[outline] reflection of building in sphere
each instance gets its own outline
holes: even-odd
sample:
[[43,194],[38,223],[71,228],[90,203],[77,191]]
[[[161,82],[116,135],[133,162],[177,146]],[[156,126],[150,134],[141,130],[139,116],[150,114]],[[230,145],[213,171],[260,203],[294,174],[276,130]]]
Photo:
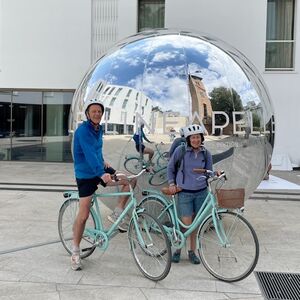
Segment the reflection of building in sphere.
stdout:
[[185,126],[188,122],[188,118],[185,116],[181,116],[180,112],[170,111],[163,112],[163,111],[158,108],[154,108],[152,113],[153,115],[153,120],[154,124],[155,132],[159,134],[164,134],[168,133],[173,129],[178,132],[181,127]]
[[189,75],[189,87],[191,95],[192,103],[192,112],[198,114],[204,125],[205,124],[210,124],[212,115],[212,108],[210,100],[208,97],[207,92],[201,77],[200,77],[193,75]]
[[[131,134],[134,132],[134,128],[136,121],[136,115],[138,114],[146,123],[150,124],[151,120],[152,106],[152,100],[141,92],[136,90],[136,89],[125,86],[108,84],[106,86],[102,81],[94,85],[89,94],[94,98],[101,100],[104,104],[105,108],[105,115],[102,121],[103,121],[105,128],[105,132],[108,134]],[[84,113],[80,113],[84,118],[85,119]]]

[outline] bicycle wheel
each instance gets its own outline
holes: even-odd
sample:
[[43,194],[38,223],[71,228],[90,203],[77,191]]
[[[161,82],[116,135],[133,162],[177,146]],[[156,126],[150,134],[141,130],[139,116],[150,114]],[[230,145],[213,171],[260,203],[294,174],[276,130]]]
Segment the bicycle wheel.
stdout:
[[142,167],[141,162],[137,157],[133,157],[125,160],[124,165],[125,169],[132,174],[136,175],[140,172]]
[[152,175],[151,176],[149,180],[149,184],[155,186],[159,186],[164,184],[168,181],[167,174],[167,167],[162,167],[164,168],[160,169],[157,171]]
[[[241,280],[247,277],[253,270],[257,264],[259,253],[259,243],[255,231],[247,220],[239,214],[232,212],[222,212],[218,214],[218,219],[217,224],[213,224],[212,217],[209,217],[201,226],[198,233],[199,245],[200,245],[199,254],[204,266],[210,274],[223,281],[229,282],[233,282]],[[218,226],[219,231],[222,231],[226,234],[221,234],[222,237],[227,239],[226,245],[222,245],[218,236],[215,226]]]
[[154,281],[158,281],[164,279],[169,273],[171,265],[171,249],[169,241],[166,234],[163,229],[162,225],[154,218],[146,212],[138,212],[137,226],[135,226],[134,219],[131,220],[128,231],[128,235],[131,251],[135,261],[139,269],[143,274],[146,277]]
[[139,206],[145,208],[145,211],[158,220],[162,225],[171,227],[172,225],[172,219],[169,210],[165,210],[165,205],[162,200],[154,196],[150,195],[142,200]]
[[169,152],[166,151],[164,152],[158,157],[157,162],[158,166],[163,167],[167,165],[168,163],[169,156]]
[[[70,255],[72,252],[73,230],[73,225],[76,217],[79,210],[79,199],[67,199],[63,204],[60,209],[59,213],[58,224],[58,228],[60,239],[64,247]],[[89,248],[94,244],[94,239],[86,236],[83,232],[83,236],[80,245],[81,249],[91,248],[90,249],[80,253],[81,258],[85,258],[91,255],[95,249],[95,247]],[[86,227],[96,229],[96,223],[93,215],[90,213],[88,220],[86,222]]]

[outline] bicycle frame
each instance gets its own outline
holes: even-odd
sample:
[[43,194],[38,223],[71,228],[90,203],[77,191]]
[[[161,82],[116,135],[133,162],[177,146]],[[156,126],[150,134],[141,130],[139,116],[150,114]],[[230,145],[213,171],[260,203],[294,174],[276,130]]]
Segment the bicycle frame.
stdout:
[[[163,152],[158,148],[159,144],[155,144],[155,149],[154,154],[152,158],[152,161],[156,161],[156,163],[159,167],[160,166],[159,162],[158,164],[159,158],[161,158],[165,159],[163,155]],[[139,156],[136,155],[126,156],[126,159],[136,158],[140,161],[143,162],[141,163],[147,167],[149,167],[149,162],[144,159],[144,156],[141,152]]]
[[[144,241],[138,229],[137,218],[137,213],[145,210],[137,207],[137,201],[134,195],[132,187],[130,185],[130,192],[125,192],[103,193],[93,194],[91,203],[90,212],[93,216],[95,221],[96,228],[85,228],[84,235],[88,236],[94,239],[100,236],[104,239],[101,244],[99,243],[91,246],[97,246],[101,249],[106,250],[108,247],[108,241],[115,236],[118,231],[118,225],[129,211],[133,209],[132,213],[132,217],[134,225],[137,230],[138,238],[142,246],[146,246],[145,245]],[[106,229],[104,228],[102,218],[98,201],[98,198],[118,197],[120,196],[130,196],[128,203],[124,210],[118,218],[110,227]],[[71,191],[70,194],[70,198],[78,198],[78,192]]]
[[[190,225],[185,225],[179,218],[176,206],[175,200],[175,196],[173,194],[171,202],[167,200],[161,193],[155,192],[155,196],[160,198],[163,202],[165,204],[165,208],[161,212],[158,218],[168,211],[169,211],[172,220],[173,228],[164,225],[164,228],[168,235],[178,232],[184,239],[184,241],[190,236],[192,232],[198,228],[206,219],[212,216],[213,222],[215,228],[219,239],[222,245],[225,246],[227,242],[227,238],[222,225],[218,217],[219,212],[227,211],[227,209],[219,208],[217,206],[217,202],[215,197],[211,191],[209,186],[208,193],[200,209],[197,213],[193,221]],[[185,243],[181,243],[177,248],[182,248]],[[181,231],[180,227],[187,229],[184,233]],[[199,242],[197,238],[197,249],[199,249]],[[154,191],[147,190],[147,192],[153,193]],[[173,240],[170,238],[171,242]]]

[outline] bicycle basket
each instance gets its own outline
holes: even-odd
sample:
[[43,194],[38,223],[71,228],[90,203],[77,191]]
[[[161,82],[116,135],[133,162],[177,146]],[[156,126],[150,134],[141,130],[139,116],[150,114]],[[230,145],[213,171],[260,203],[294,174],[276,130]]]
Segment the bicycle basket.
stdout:
[[220,207],[227,208],[232,208],[232,209],[236,208],[240,208],[244,206],[245,190],[244,188],[240,188],[238,189],[221,189],[217,190],[216,194],[218,202],[218,206]]

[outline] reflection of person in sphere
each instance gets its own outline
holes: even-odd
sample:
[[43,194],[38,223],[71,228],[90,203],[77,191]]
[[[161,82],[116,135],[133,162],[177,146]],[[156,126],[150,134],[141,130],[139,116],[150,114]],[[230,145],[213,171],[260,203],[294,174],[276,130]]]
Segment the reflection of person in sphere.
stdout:
[[135,143],[136,150],[143,155],[144,154],[148,154],[149,156],[149,163],[151,163],[154,153],[153,149],[149,148],[144,145],[143,140],[147,141],[148,143],[152,143],[146,136],[143,130],[144,126],[144,123],[141,123],[141,124],[137,129],[136,133],[133,135],[133,139]]
[[[80,197],[79,206],[79,211],[74,223],[73,230],[73,247],[71,259],[71,266],[73,270],[81,270],[80,251],[80,244],[86,221],[89,216],[92,196],[97,189],[99,183],[103,186],[111,186],[122,185],[121,191],[126,192],[130,191],[128,182],[125,180],[113,181],[112,178],[116,171],[108,163],[104,161],[102,150],[103,142],[103,130],[100,123],[104,110],[104,106],[101,101],[96,99],[85,101],[84,109],[87,119],[76,129],[74,137],[74,165],[76,180]],[[118,204],[113,213],[107,218],[113,223],[124,209],[129,196],[120,196]],[[120,223],[119,230],[126,231],[124,224]],[[133,181],[131,186],[135,187],[136,181]]]
[[174,128],[171,128],[170,131],[169,135],[170,139],[170,142],[173,142],[176,136],[176,132]]
[[[177,188],[178,186],[181,190],[178,194],[177,208],[182,221],[185,225],[190,225],[203,204],[208,192],[206,178],[199,176],[200,175],[193,170],[198,168],[212,170],[212,157],[210,152],[203,147],[204,135],[203,129],[200,125],[194,124],[183,128],[183,134],[186,139],[186,143],[187,145],[183,157],[182,156],[182,145],[176,148],[168,163],[168,175],[169,189],[171,193],[176,193]],[[188,256],[191,263],[198,264],[201,262],[195,253],[196,245],[196,230],[190,236],[190,249],[188,252]],[[173,262],[178,263],[180,260],[181,251],[177,249],[172,258]],[[177,171],[178,162],[180,164]]]
[[184,133],[183,128],[180,128],[179,131],[180,137],[176,138],[173,142],[170,148],[169,153],[169,158],[171,157],[177,147],[181,145],[185,145],[186,144],[186,140],[184,136]]

